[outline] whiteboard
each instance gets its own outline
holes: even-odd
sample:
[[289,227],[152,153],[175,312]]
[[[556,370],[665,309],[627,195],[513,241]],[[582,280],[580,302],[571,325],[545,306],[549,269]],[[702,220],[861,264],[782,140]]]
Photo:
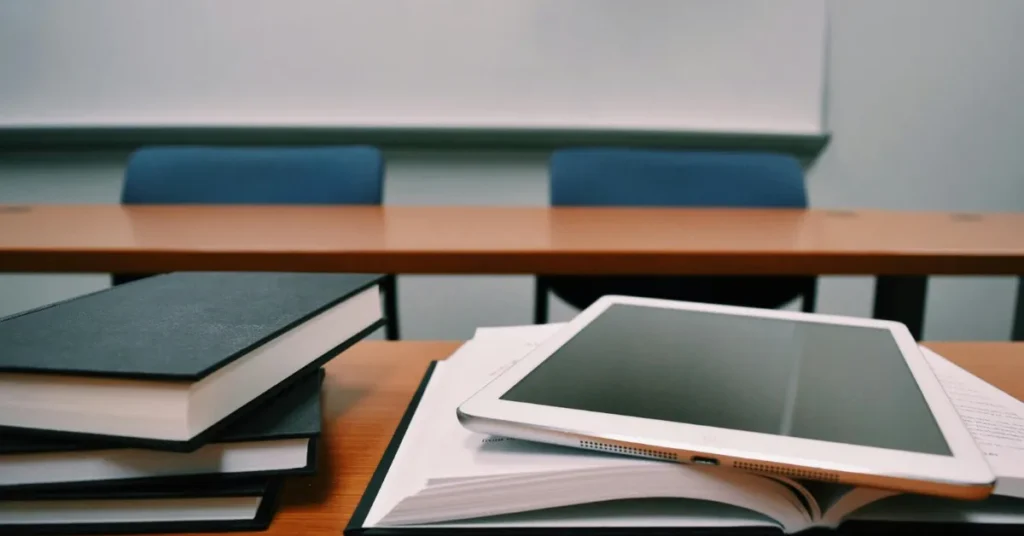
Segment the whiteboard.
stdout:
[[827,27],[824,0],[93,0],[0,0],[0,127],[186,127],[203,126],[403,128],[586,129],[818,134],[823,131]]

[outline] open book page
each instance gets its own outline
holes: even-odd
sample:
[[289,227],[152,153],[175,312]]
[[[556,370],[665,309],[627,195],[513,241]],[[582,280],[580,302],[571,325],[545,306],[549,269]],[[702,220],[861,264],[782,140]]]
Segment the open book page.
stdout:
[[[435,445],[437,439],[456,433],[463,437],[467,432],[456,419],[455,408],[478,388],[505,369],[516,359],[520,358],[548,335],[543,331],[532,330],[521,337],[500,332],[493,342],[488,342],[491,338],[487,336],[467,342],[446,360],[437,363],[433,374],[407,430],[406,434],[374,503],[365,520],[367,526],[373,526],[403,498],[426,487],[427,472],[436,477],[435,464],[448,465],[461,453],[446,452],[443,445]],[[447,381],[447,377],[454,377],[453,381]]]
[[678,499],[654,498],[577,505],[476,519],[440,523],[429,525],[435,528],[460,528],[491,529],[515,527],[520,528],[583,528],[606,529],[610,527],[642,528],[671,527],[704,528],[777,527],[778,522],[756,512],[726,504],[693,500],[682,505]]
[[994,494],[1024,498],[1024,403],[977,377],[934,352],[922,346],[922,352],[975,441],[984,453],[991,468],[998,480]]
[[566,323],[552,323],[548,324],[515,326],[483,327],[477,328],[474,335],[473,339],[485,339],[491,342],[496,342],[503,340],[515,343],[538,345],[564,327]]
[[822,511],[821,519],[815,525],[827,527],[837,527],[852,513],[857,511],[866,506],[900,494],[896,491],[867,488],[859,488],[843,485],[822,483],[814,492]]
[[[611,470],[572,477],[544,477],[540,475],[526,475],[501,482],[460,486],[431,487],[403,500],[380,521],[381,525],[388,526],[444,522],[547,509],[572,505],[645,498],[673,498],[717,502],[745,508],[773,519],[787,532],[795,532],[810,525],[810,518],[792,500],[788,489],[774,481],[753,475],[720,469],[683,466],[664,462],[659,466],[630,470]],[[674,507],[685,512],[689,503],[681,500]]]
[[444,400],[446,365],[443,361],[437,363],[429,382],[419,402],[418,409],[410,422],[405,434],[371,508],[363,522],[368,526],[375,526],[383,516],[387,513],[407,495],[421,489],[425,486],[426,479],[422,474],[425,469],[425,463],[429,461],[429,456],[422,451],[421,447],[430,431],[434,415],[430,412],[420,410],[426,407],[438,407],[438,400]]
[[[502,514],[589,502],[658,496],[715,500],[756,511],[773,519],[788,530],[796,530],[811,523],[809,516],[791,490],[772,480],[739,472],[690,467],[670,463],[478,435],[463,428],[455,416],[455,408],[486,382],[517,361],[553,332],[548,326],[531,327],[521,332],[484,332],[438,366],[389,473],[366,520],[367,526],[404,525]],[[731,526],[732,519],[725,519],[722,526]]]

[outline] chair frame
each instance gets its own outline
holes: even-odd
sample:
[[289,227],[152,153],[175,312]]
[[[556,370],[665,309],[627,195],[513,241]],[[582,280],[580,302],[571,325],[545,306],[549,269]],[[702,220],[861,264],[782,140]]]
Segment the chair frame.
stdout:
[[[535,279],[534,310],[534,324],[546,324],[549,320],[550,284],[547,276],[537,275]],[[817,297],[817,276],[810,279],[808,285],[801,293],[801,311],[811,313],[815,312]]]

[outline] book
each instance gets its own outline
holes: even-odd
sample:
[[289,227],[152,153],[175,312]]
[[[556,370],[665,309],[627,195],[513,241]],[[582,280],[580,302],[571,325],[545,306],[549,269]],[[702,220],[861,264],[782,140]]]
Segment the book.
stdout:
[[250,416],[235,423],[213,438],[211,443],[189,453],[110,447],[84,442],[61,441],[22,434],[0,436],[0,493],[14,488],[92,486],[102,482],[123,484],[139,481],[201,475],[306,475],[315,472],[317,441],[321,431],[321,386],[324,375],[321,369],[298,381],[279,395],[265,401],[250,411]]
[[500,529],[504,532],[583,529],[622,533],[640,529],[713,529],[742,534],[797,533],[811,528],[876,531],[917,524],[933,527],[969,524],[1024,530],[1024,434],[1019,434],[1024,418],[1024,404],[926,349],[929,362],[998,474],[997,494],[986,501],[970,502],[898,494],[890,491],[852,487],[744,472],[729,468],[686,465],[483,435],[462,428],[455,415],[455,408],[485,382],[499,374],[552,333],[549,325],[507,331],[493,330],[466,343],[447,360],[435,364],[395,436],[350,523],[346,534],[443,533],[458,529],[471,533]]
[[268,526],[275,512],[280,481],[276,478],[251,478],[247,479],[218,479],[195,481],[183,484],[170,484],[103,487],[95,489],[49,490],[0,494],[0,534],[7,536],[54,534],[203,532],[218,531],[261,530]]
[[278,393],[292,381],[315,369],[383,324],[378,276],[358,274],[216,273],[173,273],[148,278],[5,318],[0,323],[0,427],[105,439],[109,443],[155,449],[191,451],[206,443],[209,436],[262,399]]

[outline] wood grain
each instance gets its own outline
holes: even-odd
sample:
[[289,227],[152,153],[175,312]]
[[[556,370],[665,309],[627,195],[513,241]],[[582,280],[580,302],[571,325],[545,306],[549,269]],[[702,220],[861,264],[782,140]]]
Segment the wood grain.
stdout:
[[193,270],[340,271],[401,273],[690,274],[1024,274],[1024,214],[801,210],[389,206],[385,207],[27,205],[0,207],[0,272],[151,272]]
[[[444,341],[406,342],[363,341],[328,364],[324,388],[325,425],[319,470],[317,476],[289,479],[282,494],[281,508],[268,532],[252,533],[273,536],[340,536],[359,500],[376,466],[430,361],[444,359],[462,343]],[[952,361],[1024,400],[1024,343],[957,343],[927,343],[930,347]]]
[[446,358],[458,348],[460,342],[405,342],[363,341],[334,359],[325,367],[327,371],[323,387],[324,427],[316,476],[288,479],[281,494],[280,508],[269,531],[250,533],[255,535],[284,536],[340,536],[359,500],[430,362]]

